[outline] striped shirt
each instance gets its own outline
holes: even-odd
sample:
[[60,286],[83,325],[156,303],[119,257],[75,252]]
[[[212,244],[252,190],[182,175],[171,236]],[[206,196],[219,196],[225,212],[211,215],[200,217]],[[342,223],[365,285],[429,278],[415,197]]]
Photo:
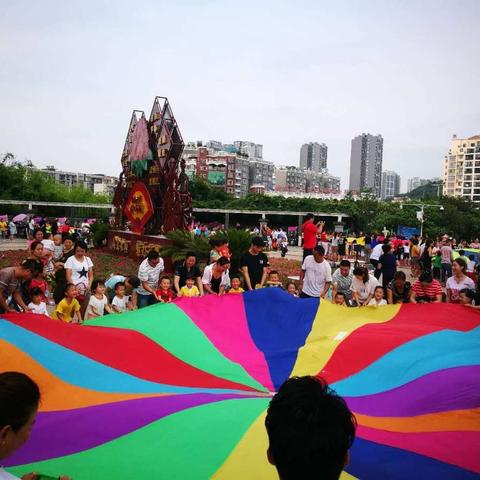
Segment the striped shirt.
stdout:
[[417,298],[419,297],[423,298],[428,297],[431,301],[436,300],[436,298],[439,294],[441,296],[443,292],[440,284],[437,280],[433,280],[431,284],[428,284],[425,288],[422,284],[418,279],[413,285],[411,289],[412,292],[415,292]]

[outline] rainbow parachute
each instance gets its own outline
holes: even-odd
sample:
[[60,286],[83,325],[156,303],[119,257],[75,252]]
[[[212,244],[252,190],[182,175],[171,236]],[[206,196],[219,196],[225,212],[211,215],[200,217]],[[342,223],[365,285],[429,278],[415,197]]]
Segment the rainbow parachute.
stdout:
[[82,326],[65,324],[32,314],[0,316],[0,369],[24,371],[39,383],[44,399],[30,440],[8,460],[6,466],[17,475],[33,470],[54,476],[65,473],[76,479],[276,479],[276,471],[266,460],[267,438],[263,423],[270,396],[289,375],[317,374],[326,378],[356,413],[359,426],[350,461],[342,478],[381,479],[479,479],[480,467],[480,314],[459,305],[411,305],[348,309],[313,300],[300,300],[274,288],[237,295],[183,299],[176,304],[158,305],[127,314],[105,316]]

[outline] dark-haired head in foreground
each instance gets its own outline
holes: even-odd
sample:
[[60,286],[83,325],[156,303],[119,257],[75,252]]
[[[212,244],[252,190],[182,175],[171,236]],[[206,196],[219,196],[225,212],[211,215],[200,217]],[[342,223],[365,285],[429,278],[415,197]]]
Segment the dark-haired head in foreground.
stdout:
[[272,399],[269,406],[265,423],[269,439],[268,459],[277,469],[281,480],[319,479],[326,480],[337,480],[343,469],[348,463],[349,451],[355,436],[356,420],[343,399],[332,390],[323,379],[309,376],[289,378],[281,387],[278,392]]

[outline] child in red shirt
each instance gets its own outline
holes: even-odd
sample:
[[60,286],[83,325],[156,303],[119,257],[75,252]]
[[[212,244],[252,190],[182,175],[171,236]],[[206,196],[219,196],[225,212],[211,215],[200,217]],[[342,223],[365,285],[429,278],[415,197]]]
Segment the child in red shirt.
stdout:
[[175,295],[171,288],[171,279],[167,276],[163,276],[160,280],[160,284],[158,289],[156,291],[156,296],[158,301],[162,303],[170,303],[175,297]]

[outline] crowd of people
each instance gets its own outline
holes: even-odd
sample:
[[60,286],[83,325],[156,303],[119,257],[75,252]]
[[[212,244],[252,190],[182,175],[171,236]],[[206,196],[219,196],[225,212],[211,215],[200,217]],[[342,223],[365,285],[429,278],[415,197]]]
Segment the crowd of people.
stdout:
[[[302,297],[326,298],[331,291],[331,301],[339,305],[352,306],[379,306],[398,303],[438,303],[443,302],[458,303],[474,308],[480,308],[478,281],[479,266],[474,253],[464,250],[478,248],[480,244],[477,239],[469,243],[462,241],[457,245],[456,240],[446,235],[435,239],[423,238],[415,235],[408,239],[400,236],[380,234],[361,234],[347,238],[341,232],[326,233],[324,221],[315,222],[314,216],[309,214],[303,226],[303,261],[299,287]],[[353,246],[353,251],[349,252],[344,248],[347,243]],[[407,281],[406,270],[414,282]],[[332,274],[332,265],[335,270]]]

